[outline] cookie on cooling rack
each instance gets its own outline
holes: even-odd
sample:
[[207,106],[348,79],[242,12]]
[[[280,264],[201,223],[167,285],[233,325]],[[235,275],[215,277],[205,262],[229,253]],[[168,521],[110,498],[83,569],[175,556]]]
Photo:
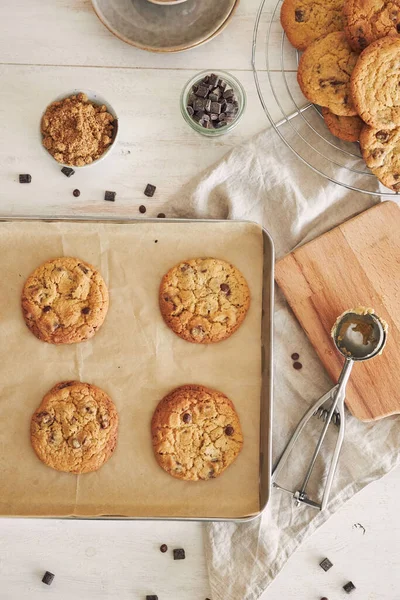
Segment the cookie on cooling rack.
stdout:
[[328,108],[322,106],[322,113],[325,123],[332,134],[343,141],[354,142],[358,141],[362,128],[364,124],[361,118],[357,116],[341,116],[333,114]]
[[400,89],[398,76],[400,60],[400,38],[389,36],[375,41],[362,52],[351,75],[351,91],[355,107],[363,120],[369,125],[378,129],[393,129],[400,126]]
[[300,50],[305,50],[309,45],[322,36],[332,32],[343,30],[343,17],[342,13],[344,0],[327,0],[323,3],[318,3],[313,0],[284,0],[283,4],[281,8],[280,18],[282,26],[291,44],[296,48]]
[[382,184],[396,192],[400,192],[400,128],[390,129],[385,129],[373,128],[365,125],[362,130],[360,136],[360,145],[363,158],[372,172],[379,180]]
[[355,52],[361,52],[371,43],[381,38],[388,36],[397,36],[400,32],[400,0],[356,0],[345,0],[343,9],[344,23],[344,30],[350,45]]
[[316,41],[308,47],[300,59],[297,78],[303,94],[312,102],[328,108],[334,114],[345,116],[356,116],[357,111],[353,103],[350,91],[350,77],[359,56],[351,49],[343,32],[333,32]]

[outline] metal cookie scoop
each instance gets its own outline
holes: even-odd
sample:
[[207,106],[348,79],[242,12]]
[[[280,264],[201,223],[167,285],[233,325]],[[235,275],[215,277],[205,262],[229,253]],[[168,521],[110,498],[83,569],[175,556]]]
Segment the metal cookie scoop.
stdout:
[[[385,322],[377,317],[370,309],[358,308],[344,313],[338,318],[332,330],[332,336],[337,349],[345,358],[345,362],[337,383],[330,391],[319,399],[304,415],[287,445],[273,471],[272,480],[274,486],[293,495],[297,506],[301,503],[323,510],[327,505],[334,476],[345,433],[345,417],[344,410],[345,390],[354,362],[367,360],[376,356],[381,353],[385,345],[387,336],[387,326]],[[290,491],[275,483],[303,429],[313,415],[324,418],[325,423],[300,490]],[[339,428],[338,437],[329,470],[321,504],[311,500],[307,497],[306,489],[331,420]],[[324,409],[323,405],[329,401],[331,402],[330,406]]]

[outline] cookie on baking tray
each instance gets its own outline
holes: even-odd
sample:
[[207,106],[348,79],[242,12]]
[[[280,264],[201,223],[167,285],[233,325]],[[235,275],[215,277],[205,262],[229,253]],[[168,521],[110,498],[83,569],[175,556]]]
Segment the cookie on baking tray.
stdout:
[[367,46],[378,39],[388,36],[398,36],[400,32],[400,0],[345,0],[343,9],[344,23],[344,30],[350,45],[352,49],[359,53],[364,50]]
[[317,2],[314,0],[284,0],[281,9],[280,18],[282,26],[291,44],[296,48],[300,50],[305,50],[309,45],[322,36],[335,31],[339,31],[343,30],[343,0],[327,0],[324,2]]
[[182,262],[170,269],[162,279],[159,292],[159,302],[161,313],[167,325],[180,337],[190,342],[207,344],[222,341],[235,332],[244,320],[250,305],[250,292],[246,280],[238,269],[226,261],[214,258],[197,258]]
[[361,118],[370,126],[380,129],[392,129],[400,126],[400,89],[399,82],[400,46],[400,38],[389,36],[380,39],[369,45],[361,54],[351,76],[351,91],[354,103]]
[[231,401],[223,393],[198,385],[184,385],[171,392],[160,401],[154,413],[151,423],[151,429],[153,448],[157,462],[165,471],[174,477],[190,481],[205,480],[218,477],[223,471],[235,461],[243,446],[243,438],[239,418]]
[[316,41],[308,47],[300,59],[297,78],[303,94],[312,102],[329,108],[332,113],[344,116],[352,116],[358,114],[352,100],[350,90],[350,76],[356,63],[358,56],[350,47],[343,32],[333,32]]
[[31,274],[25,283],[22,294],[22,308],[25,321],[28,327],[35,336],[45,342],[56,344],[69,344],[83,341],[93,337],[104,321],[108,308],[109,300],[107,287],[100,273],[90,264],[76,258],[68,257],[61,257],[44,263]]
[[322,113],[325,123],[332,134],[342,140],[350,142],[355,142],[359,140],[361,130],[364,125],[363,121],[357,116],[340,116],[333,114],[327,107],[322,107]]
[[361,132],[360,139],[360,143],[363,159],[376,177],[380,180],[382,184],[396,192],[400,192],[400,128],[392,129],[384,129],[372,128],[365,125]]
[[40,405],[32,416],[31,425],[31,442],[34,450],[41,461],[55,470],[78,474],[86,473],[98,470],[110,458],[116,447],[118,428],[118,416],[115,405],[104,391],[93,385],[76,381],[59,382],[45,395]]

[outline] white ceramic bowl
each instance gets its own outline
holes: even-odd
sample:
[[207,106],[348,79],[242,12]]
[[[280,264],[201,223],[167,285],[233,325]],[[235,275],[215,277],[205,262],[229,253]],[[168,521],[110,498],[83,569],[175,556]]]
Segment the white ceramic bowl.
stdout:
[[[102,96],[96,92],[90,90],[80,89],[74,89],[74,90],[61,94],[49,102],[44,109],[40,119],[39,126],[40,144],[47,156],[48,156],[59,165],[62,167],[66,166],[74,169],[75,170],[90,167],[97,164],[109,155],[116,143],[118,135],[119,126],[117,113],[107,100]],[[71,96],[81,93],[84,93],[92,103],[100,105],[104,105],[107,107],[107,111],[115,118],[113,140],[102,155],[91,163],[81,166],[69,165],[57,161],[43,145],[42,141],[43,139],[43,135],[41,131],[41,121],[49,105],[53,102],[62,100]]]

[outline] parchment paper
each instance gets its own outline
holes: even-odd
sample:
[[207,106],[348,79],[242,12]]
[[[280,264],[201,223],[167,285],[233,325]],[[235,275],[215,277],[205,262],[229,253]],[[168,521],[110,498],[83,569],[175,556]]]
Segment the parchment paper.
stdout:
[[[140,516],[241,517],[259,510],[259,415],[261,376],[261,353],[262,233],[258,225],[235,223],[146,223],[130,224],[3,222],[0,226],[0,332],[0,514],[26,516],[105,515]],[[185,383],[197,383],[221,390],[233,401],[240,417],[244,435],[244,448],[236,462],[218,479],[201,482],[185,482],[172,478],[159,467],[153,455],[150,431],[151,416],[159,400],[172,389]],[[105,390],[115,402],[121,420],[117,448],[111,459],[97,472],[78,476],[58,472],[41,463],[31,448],[29,431],[31,416],[48,390],[58,381],[76,379],[95,384]],[[242,271],[249,283],[252,299],[250,310],[242,327],[229,340],[209,346],[191,344],[177,337],[163,322],[158,307],[158,288],[162,275],[177,262],[199,256],[213,256],[230,261]],[[78,344],[57,346],[40,342],[25,326],[20,307],[20,296],[25,279],[41,262],[63,255],[76,256],[95,265],[104,277],[110,291],[110,307],[104,324],[93,339]]]

